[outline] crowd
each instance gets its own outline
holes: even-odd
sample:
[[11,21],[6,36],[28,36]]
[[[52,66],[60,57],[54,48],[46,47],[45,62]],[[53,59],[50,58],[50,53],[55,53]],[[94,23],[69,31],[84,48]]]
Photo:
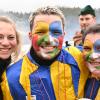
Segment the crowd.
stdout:
[[16,23],[9,18],[4,16],[0,16],[0,100],[77,100],[81,99],[100,100],[100,24],[96,24],[96,19],[95,10],[89,5],[88,5],[82,9],[79,14],[79,22],[81,31],[76,32],[73,38],[74,46],[69,45],[67,40],[66,44],[67,46],[63,48],[64,36],[68,34],[65,30],[65,24],[66,26],[64,14],[62,12],[59,8],[50,6],[44,7],[39,8],[33,12],[31,14],[29,18],[30,28],[28,35],[31,42],[29,50],[25,55],[21,55],[19,60],[21,43],[20,35],[16,27]]

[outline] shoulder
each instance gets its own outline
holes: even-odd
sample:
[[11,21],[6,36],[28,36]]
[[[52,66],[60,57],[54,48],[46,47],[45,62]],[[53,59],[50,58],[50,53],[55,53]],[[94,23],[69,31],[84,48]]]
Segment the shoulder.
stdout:
[[69,47],[65,49],[72,55],[74,59],[80,62],[80,60],[83,60],[83,56],[82,52],[79,48],[72,46]]
[[22,63],[23,59],[22,59],[17,62],[8,67],[6,71],[6,75],[8,80],[13,80],[19,77],[21,70]]
[[63,48],[61,52],[61,54],[67,57],[69,56],[70,58],[72,56],[74,58],[78,56],[78,57],[81,56],[82,56],[82,54],[81,50],[76,47],[72,46],[68,46],[70,47]]
[[77,56],[75,55],[79,56],[78,55],[83,53],[81,51],[78,47],[70,46],[64,49],[66,50],[73,56]]
[[67,48],[66,49],[69,53],[75,60],[78,64],[78,66],[82,66],[83,63],[84,65],[84,61],[82,52],[79,48],[72,46],[70,46]]

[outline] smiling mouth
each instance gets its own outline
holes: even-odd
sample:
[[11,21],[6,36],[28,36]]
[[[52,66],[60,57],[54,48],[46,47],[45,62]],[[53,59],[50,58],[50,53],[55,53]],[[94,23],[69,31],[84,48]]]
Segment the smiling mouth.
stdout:
[[5,48],[7,49],[3,48],[5,49],[0,48],[0,51],[5,52],[7,52],[11,49],[9,48]]
[[52,53],[54,50],[55,52],[56,46],[41,46],[42,49],[47,53]]
[[91,65],[96,66],[100,66],[100,62],[89,62]]

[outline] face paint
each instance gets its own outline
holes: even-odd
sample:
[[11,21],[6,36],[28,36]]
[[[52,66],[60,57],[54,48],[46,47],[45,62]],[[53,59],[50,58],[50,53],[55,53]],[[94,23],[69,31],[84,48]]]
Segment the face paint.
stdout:
[[38,42],[37,44],[38,39],[38,35],[36,34],[34,34],[32,41],[32,45],[33,45],[35,50],[38,51],[39,49]]
[[61,22],[57,21],[56,21],[52,23],[51,23],[49,28],[50,32],[50,35],[54,37],[58,37],[62,35],[63,31],[62,33],[62,29]]
[[[37,22],[37,24],[35,26],[34,30],[32,32],[33,36],[32,43],[33,46],[36,51],[39,51],[39,46],[42,42],[45,37],[45,33],[47,33],[49,29],[49,27],[47,23],[43,22]],[[42,35],[43,35],[43,36],[42,37]]]
[[59,43],[58,44],[56,43],[59,49],[61,49],[62,48],[63,40],[64,37],[62,36],[64,35],[62,29],[61,22],[57,21],[56,21],[52,23],[51,22],[50,29],[50,35],[58,40]]
[[91,41],[87,39],[84,41],[83,48],[83,53],[86,57],[87,61],[92,51],[93,45]]
[[96,40],[96,42],[94,44],[94,52],[99,53],[100,55],[100,39]]
[[91,72],[96,71],[98,69],[100,69],[100,39],[97,39],[93,44],[92,41],[86,40],[85,41],[83,47],[84,45],[83,49],[84,47],[83,53],[85,57],[86,62],[88,67]]
[[[93,46],[95,54],[94,57],[92,54],[92,58],[94,58],[99,59],[99,64],[100,62],[100,40],[99,38],[98,40],[96,40]],[[100,69],[100,63],[98,67],[97,65],[96,68],[99,69]]]
[[88,61],[92,60],[90,58],[91,52],[89,52],[86,56],[86,61],[90,62]]
[[54,21],[56,22],[51,22],[53,23],[49,24],[45,22],[37,22],[37,24],[34,29],[33,32],[33,37],[32,41],[33,47],[37,54],[42,57],[47,59],[51,59],[55,57],[60,51],[62,47],[63,41],[63,37],[62,26],[60,21]]

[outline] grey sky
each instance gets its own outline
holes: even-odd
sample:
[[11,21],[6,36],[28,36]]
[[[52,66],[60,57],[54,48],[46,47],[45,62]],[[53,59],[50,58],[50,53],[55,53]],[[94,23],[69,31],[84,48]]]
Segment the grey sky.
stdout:
[[0,3],[0,9],[6,11],[13,11],[17,12],[15,11],[22,12],[28,12],[32,11],[37,8],[43,6],[51,5],[54,6],[58,6],[73,7],[81,7],[81,8],[89,4],[92,5],[93,8],[99,8],[99,0],[1,0]]

